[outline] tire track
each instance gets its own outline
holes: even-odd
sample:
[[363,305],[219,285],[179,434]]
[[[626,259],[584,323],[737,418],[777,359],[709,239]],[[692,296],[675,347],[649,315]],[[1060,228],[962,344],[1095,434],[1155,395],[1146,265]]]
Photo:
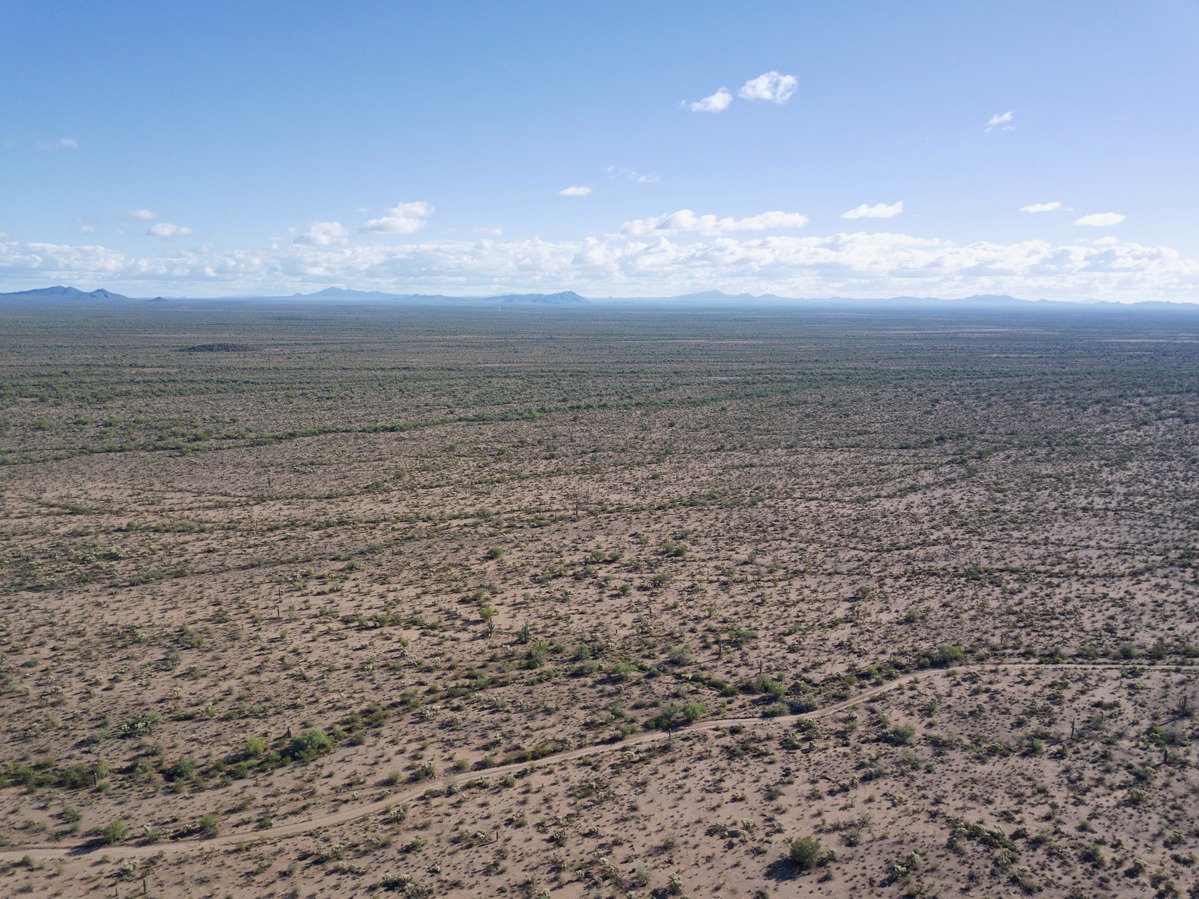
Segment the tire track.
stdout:
[[[1126,662],[1053,663],[1000,661],[910,672],[865,690],[852,697],[806,713],[766,718],[759,716],[738,716],[698,721],[670,733],[644,732],[613,743],[591,744],[551,754],[537,760],[500,765],[471,773],[471,780],[488,780],[519,773],[533,767],[539,770],[586,758],[615,753],[688,735],[714,731],[734,726],[787,726],[802,720],[821,720],[860,705],[915,681],[968,673],[1028,670],[1054,671],[1199,670],[1199,664],[1141,664]],[[342,808],[334,812],[253,831],[232,833],[209,838],[189,838],[160,843],[122,845],[103,843],[97,840],[73,844],[34,844],[0,849],[0,861],[49,860],[105,855],[117,859],[140,858],[200,851],[218,851],[316,832],[384,812],[394,807],[420,799],[430,790],[429,785],[417,785],[370,802]]]

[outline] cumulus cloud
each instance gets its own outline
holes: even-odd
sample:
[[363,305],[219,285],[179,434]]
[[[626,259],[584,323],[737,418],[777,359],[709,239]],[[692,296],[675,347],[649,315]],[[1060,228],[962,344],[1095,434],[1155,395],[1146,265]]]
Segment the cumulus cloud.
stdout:
[[792,228],[800,228],[808,223],[808,218],[802,214],[772,211],[740,219],[729,217],[718,218],[714,215],[698,215],[688,208],[664,216],[627,222],[621,227],[624,235],[643,235],[658,232],[705,232],[710,233]]
[[1062,208],[1063,204],[1057,201],[1032,204],[1020,207],[1020,212],[1031,213],[1040,213],[1054,211]]
[[294,238],[294,243],[302,245],[322,247],[347,244],[348,230],[339,222],[335,221],[319,222],[311,223],[306,231]]
[[752,101],[765,102],[772,102],[778,104],[786,103],[797,87],[797,79],[791,75],[784,75],[772,70],[746,82],[740,89],[738,94],[741,98]]
[[560,196],[569,197],[584,197],[590,195],[592,191],[591,187],[583,186],[574,186],[572,185],[558,192]]
[[722,87],[716,92],[698,101],[689,103],[684,101],[683,106],[693,112],[719,113],[728,108],[732,101],[732,95],[726,88]]
[[149,235],[164,238],[169,238],[177,236],[185,236],[191,234],[191,228],[164,222],[151,225],[145,233]]
[[840,218],[847,219],[878,218],[885,219],[895,217],[903,212],[903,201],[888,205],[881,203],[872,206],[864,204],[858,206],[842,214]]
[[989,119],[985,130],[990,133],[994,128],[1000,127],[1004,130],[1013,130],[1015,126],[1011,124],[1013,120],[1014,112],[1010,110],[1003,113],[994,115]]
[[399,283],[412,292],[478,295],[515,290],[548,292],[569,289],[591,296],[659,296],[718,288],[729,293],[771,293],[793,297],[927,295],[947,297],[1003,293],[1026,297],[1122,300],[1192,300],[1199,296],[1199,261],[1168,247],[1146,246],[1105,235],[1101,239],[1060,243],[1038,240],[1011,243],[965,242],[888,232],[863,232],[823,234],[655,231],[645,234],[593,236],[571,241],[466,239],[354,243],[331,252],[323,247],[285,242],[254,250],[229,251],[206,245],[188,247],[170,241],[155,244],[159,251],[132,254],[103,247],[0,241],[0,282],[17,287],[62,283],[94,283],[131,295],[279,295],[333,285],[394,291]]
[[137,209],[126,211],[126,217],[135,220],[151,221],[157,218],[158,214],[150,209]]
[[358,230],[364,233],[409,234],[421,230],[427,225],[427,218],[435,212],[431,205],[423,201],[402,203],[388,210],[384,216],[366,221]]
[[38,147],[43,150],[52,152],[64,149],[79,149],[79,143],[73,138],[64,137],[62,138],[42,140],[38,142]]
[[1126,217],[1121,214],[1113,212],[1107,212],[1103,213],[1096,213],[1085,215],[1075,220],[1074,224],[1095,227],[1108,227],[1116,225],[1124,221]]

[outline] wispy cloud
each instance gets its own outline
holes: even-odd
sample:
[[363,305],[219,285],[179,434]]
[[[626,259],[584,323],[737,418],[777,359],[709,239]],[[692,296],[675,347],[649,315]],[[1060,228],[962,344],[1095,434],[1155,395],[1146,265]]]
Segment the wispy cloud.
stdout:
[[872,206],[864,204],[858,206],[842,214],[841,219],[854,219],[873,218],[886,219],[894,217],[903,212],[903,201],[888,205],[881,203]]
[[1013,130],[1015,126],[1011,124],[1014,116],[1014,111],[1010,110],[1003,113],[994,115],[989,119],[985,130],[989,132],[998,127],[1006,131]]
[[737,95],[746,100],[779,104],[786,103],[797,87],[797,79],[791,75],[783,75],[776,71],[770,71],[748,81],[740,89]]
[[151,210],[142,208],[130,210],[126,212],[126,218],[134,220],[151,221],[158,218],[158,214]]
[[293,242],[300,245],[323,247],[346,244],[348,239],[348,230],[338,221],[318,221],[312,223],[304,232],[295,237]]
[[722,87],[717,91],[699,101],[689,103],[684,100],[683,107],[693,112],[718,113],[726,110],[733,100],[733,96],[726,88]]
[[402,203],[388,210],[384,216],[366,221],[358,230],[364,233],[409,234],[421,230],[427,225],[427,220],[435,211],[429,203],[422,201],[415,202]]
[[163,238],[170,238],[178,236],[185,236],[191,234],[191,228],[164,222],[151,225],[145,233],[148,235]]
[[660,176],[653,174],[648,174],[642,173],[630,168],[609,165],[604,172],[611,178],[618,178],[642,184],[656,183],[660,180]]
[[79,149],[79,143],[75,139],[67,137],[53,139],[45,139],[38,142],[38,147],[43,150],[51,152],[66,149]]
[[1057,200],[1050,202],[1032,204],[1020,207],[1020,211],[1026,213],[1039,213],[1055,211],[1063,208],[1063,204]]
[[698,215],[687,208],[664,216],[627,222],[621,227],[624,235],[643,235],[658,232],[703,232],[710,233],[801,228],[809,222],[808,218],[802,214],[777,211],[771,211],[744,218],[720,217],[713,215]]
[[1125,215],[1113,212],[1107,212],[1103,213],[1096,213],[1085,215],[1075,220],[1074,224],[1079,225],[1095,227],[1108,227],[1116,225],[1125,220]]
[[558,192],[560,196],[569,197],[584,197],[592,194],[592,188],[585,186],[574,186],[572,185]]

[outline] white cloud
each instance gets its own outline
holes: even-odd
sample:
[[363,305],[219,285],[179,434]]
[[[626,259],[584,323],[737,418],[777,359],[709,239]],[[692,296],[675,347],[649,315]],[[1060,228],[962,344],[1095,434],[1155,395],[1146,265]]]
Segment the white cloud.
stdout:
[[886,231],[824,234],[655,231],[633,235],[592,236],[570,241],[463,239],[396,243],[364,242],[335,249],[285,242],[258,249],[227,251],[208,245],[188,247],[168,241],[155,244],[157,251],[133,254],[98,246],[0,241],[0,282],[14,289],[58,283],[91,283],[134,296],[283,295],[331,286],[466,295],[573,289],[590,296],[658,296],[712,289],[733,293],[772,293],[793,297],[926,295],[947,297],[1005,293],[1028,298],[1192,301],[1199,297],[1199,261],[1168,247],[1145,246],[1109,236],[1062,244],[1039,240],[1010,243],[966,243]]
[[94,233],[96,229],[95,224],[90,222],[81,222],[78,226],[78,233],[82,235],[86,235]]
[[348,231],[340,222],[334,221],[322,222],[318,221],[311,224],[306,231],[294,238],[294,243],[302,245],[326,247],[336,245],[343,245],[347,243]]
[[622,234],[633,236],[664,232],[702,232],[711,233],[791,228],[800,228],[808,223],[808,218],[802,214],[772,211],[749,217],[738,219],[730,217],[719,218],[714,215],[698,215],[687,208],[664,216],[627,222],[622,227]]
[[612,178],[620,178],[637,183],[647,184],[660,182],[660,176],[653,174],[645,174],[626,167],[618,167],[610,164],[605,171],[608,176]]
[[486,227],[475,228],[474,232],[486,237],[497,238],[503,235],[503,228],[498,226]]
[[1011,124],[1013,120],[1014,112],[1010,110],[1003,113],[994,115],[989,119],[985,130],[989,132],[995,128],[1002,126],[1002,130],[1013,130],[1015,126]]
[[1096,227],[1108,227],[1116,225],[1124,221],[1126,217],[1121,214],[1113,212],[1108,212],[1104,213],[1094,213],[1083,216],[1076,220],[1073,224]]
[[878,218],[885,219],[899,215],[903,210],[903,202],[900,201],[890,205],[881,203],[871,206],[863,204],[842,214],[840,218],[847,219]]
[[696,102],[688,103],[684,101],[683,106],[693,112],[719,113],[725,110],[731,103],[733,98],[731,93],[723,87],[716,92]]
[[1038,213],[1054,211],[1063,208],[1063,203],[1056,201],[1032,204],[1020,207],[1020,212],[1031,213]]
[[[756,230],[779,229],[791,229],[804,227],[810,221],[805,215],[797,213],[788,213],[780,211],[768,211],[755,216],[751,216],[738,220],[734,220],[736,226],[731,230]],[[722,219],[722,223],[730,220]]]
[[770,71],[746,82],[740,89],[738,93],[741,98],[752,101],[771,102],[778,104],[786,103],[797,87],[797,79],[791,75],[782,75],[776,71]]
[[382,217],[368,220],[359,228],[359,232],[370,233],[409,234],[423,229],[427,224],[427,219],[435,211],[431,205],[423,201],[402,203],[392,208]]
[[566,197],[584,197],[590,195],[592,191],[591,187],[583,186],[573,186],[573,185],[559,191],[559,195]]
[[79,144],[74,138],[62,138],[42,140],[38,142],[38,147],[43,150],[48,151],[55,151],[65,149],[79,149]]
[[148,209],[136,209],[127,211],[126,216],[128,219],[150,221],[158,217],[157,213]]
[[185,226],[181,226],[169,223],[164,222],[151,225],[145,234],[163,238],[169,238],[177,236],[185,236],[191,234],[191,229]]

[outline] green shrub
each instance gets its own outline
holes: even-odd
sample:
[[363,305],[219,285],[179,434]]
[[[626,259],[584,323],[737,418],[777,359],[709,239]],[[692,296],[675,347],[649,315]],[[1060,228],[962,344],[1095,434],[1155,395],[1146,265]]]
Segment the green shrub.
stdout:
[[699,702],[687,702],[671,701],[664,705],[657,716],[649,720],[649,727],[666,730],[680,723],[691,723],[707,715],[708,711],[707,706]]
[[302,761],[309,761],[333,749],[333,740],[322,730],[316,727],[307,729],[293,738],[287,753],[294,759]]
[[217,836],[219,832],[219,826],[217,818],[214,813],[210,812],[201,816],[197,828],[200,835],[206,838],[211,838]]
[[267,741],[261,737],[251,736],[246,741],[244,752],[247,757],[258,757],[264,755],[267,751],[269,747]]
[[115,818],[103,827],[100,832],[100,837],[105,844],[114,844],[124,839],[128,833],[128,828],[121,819]]
[[197,772],[197,768],[196,759],[189,757],[185,757],[178,760],[164,772],[164,776],[168,781],[173,782],[187,780],[195,776]]
[[891,727],[883,734],[883,739],[887,742],[893,745],[907,745],[911,743],[915,737],[916,731],[915,727],[910,724],[904,724]]
[[788,857],[798,870],[806,872],[816,867],[821,859],[821,848],[819,840],[813,837],[802,837],[792,840],[789,846]]
[[922,668],[937,667],[948,667],[962,660],[964,656],[964,650],[956,645],[941,643],[934,648],[921,654],[917,661],[918,667]]

